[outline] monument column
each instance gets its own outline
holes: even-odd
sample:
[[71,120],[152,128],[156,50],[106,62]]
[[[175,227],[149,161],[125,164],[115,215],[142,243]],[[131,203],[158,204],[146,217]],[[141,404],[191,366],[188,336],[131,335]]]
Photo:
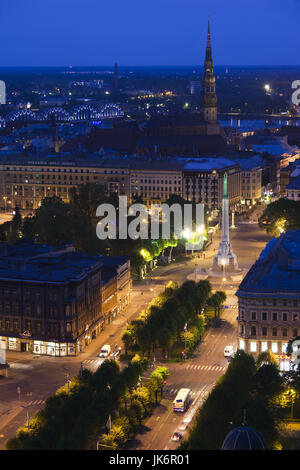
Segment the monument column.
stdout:
[[237,259],[236,255],[233,253],[230,241],[229,228],[229,203],[227,185],[227,172],[224,175],[223,189],[222,208],[222,236],[217,255],[215,256],[213,264],[213,270],[222,271],[226,266],[226,271],[234,271],[238,270],[238,266]]

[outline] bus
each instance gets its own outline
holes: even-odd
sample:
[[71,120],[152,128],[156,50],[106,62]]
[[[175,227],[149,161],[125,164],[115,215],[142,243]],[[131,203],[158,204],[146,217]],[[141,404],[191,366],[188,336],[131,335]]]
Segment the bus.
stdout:
[[183,389],[180,389],[176,397],[173,402],[173,411],[176,412],[184,412],[188,406],[190,397],[191,389],[185,388],[181,388]]

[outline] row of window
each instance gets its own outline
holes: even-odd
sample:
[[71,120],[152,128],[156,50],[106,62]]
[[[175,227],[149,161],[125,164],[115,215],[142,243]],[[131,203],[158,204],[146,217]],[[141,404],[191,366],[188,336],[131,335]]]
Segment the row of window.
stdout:
[[300,306],[300,299],[294,299],[290,300],[284,299],[267,299],[269,300],[263,299],[264,300],[256,299],[243,299],[243,303],[249,305],[261,305],[266,306],[270,305],[274,306],[279,305],[286,306],[290,305],[295,306]]
[[[13,320],[0,318],[0,330],[4,331],[12,331],[16,333],[20,332],[21,325],[19,320],[15,319]],[[37,334],[41,332],[42,324],[41,322],[33,322],[30,320],[24,320],[24,331]],[[60,324],[56,322],[46,322],[45,325],[46,332],[49,333],[58,334],[60,330]],[[72,328],[71,323],[66,323],[66,332],[71,332]]]
[[[267,311],[261,312],[251,311],[250,314],[250,320],[253,321],[261,320],[262,321],[266,321],[270,320],[275,321],[298,321],[299,319],[299,313],[297,312],[281,312],[283,313],[275,312],[265,312]],[[245,319],[245,315],[244,311],[240,311],[240,319],[244,320]]]
[[[255,337],[260,335],[262,336],[266,336],[270,335],[274,337],[280,336],[280,332],[282,337],[287,337],[288,335],[288,328],[280,328],[282,329],[275,327],[271,328],[263,327],[260,329],[255,326],[251,326],[249,332],[250,330],[250,335],[251,337]],[[298,336],[298,332],[297,328],[294,328],[292,332],[292,336],[294,337]],[[244,326],[245,325],[240,325],[240,333],[243,334],[246,330]]]
[[[250,341],[249,348],[250,352],[253,353],[265,352],[271,349],[271,351],[275,354],[286,354],[288,343],[284,343],[272,342],[271,342],[270,346],[268,342],[262,342]],[[242,338],[239,341],[239,349],[245,350],[245,342]],[[260,351],[259,349],[260,346]]]

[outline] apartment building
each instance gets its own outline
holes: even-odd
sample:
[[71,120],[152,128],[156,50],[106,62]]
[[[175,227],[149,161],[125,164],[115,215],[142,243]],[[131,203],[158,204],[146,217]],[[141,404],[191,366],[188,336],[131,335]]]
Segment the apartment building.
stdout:
[[249,271],[240,285],[237,293],[239,309],[238,320],[238,347],[255,356],[270,349],[278,357],[282,370],[289,370],[289,359],[286,355],[287,346],[289,341],[300,335],[300,230],[283,233],[280,238],[272,239],[266,246],[259,258]]

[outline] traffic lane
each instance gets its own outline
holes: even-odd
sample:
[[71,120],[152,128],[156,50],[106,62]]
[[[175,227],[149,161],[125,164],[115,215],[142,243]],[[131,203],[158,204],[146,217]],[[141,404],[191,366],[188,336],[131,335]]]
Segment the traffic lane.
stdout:
[[[220,331],[216,335],[211,335],[207,340],[207,344],[211,345],[209,357],[207,362],[204,361],[200,348],[197,352],[197,359],[174,365],[170,366],[170,377],[167,382],[173,393],[164,392],[166,397],[167,395],[170,402],[168,411],[161,410],[162,415],[160,417],[156,416],[154,420],[147,421],[147,427],[153,427],[152,432],[145,436],[141,442],[139,448],[150,449],[155,449],[176,448],[178,444],[172,442],[171,437],[174,431],[178,431],[183,434],[178,428],[184,416],[179,416],[172,411],[172,402],[180,388],[190,388],[194,392],[194,396],[206,387],[212,386],[226,371],[228,363],[223,354],[224,348],[227,344]],[[219,367],[215,370],[209,369],[209,364],[214,366],[216,363],[221,365],[225,368],[220,372]],[[206,364],[205,369],[199,371],[191,368],[200,364]],[[232,343],[235,338],[234,332],[230,338]],[[188,432],[188,426],[186,432]]]
[[[43,404],[47,397],[55,393],[57,389],[65,384],[68,379],[78,374],[80,367],[80,363],[91,357],[97,358],[102,345],[109,342],[121,344],[121,337],[127,322],[137,316],[162,289],[161,285],[152,284],[149,286],[142,286],[133,292],[133,301],[128,310],[127,315],[121,314],[117,324],[108,325],[103,335],[99,335],[95,341],[91,343],[93,347],[76,357],[59,358],[55,357],[30,355],[30,357],[26,357],[26,353],[22,353],[9,352],[7,359],[11,364],[8,374],[8,378],[0,381],[1,396],[5,406],[4,412],[8,412],[13,405],[13,403],[18,397],[17,387],[20,387],[21,391],[20,405],[25,406],[32,402]],[[7,437],[0,445],[2,449],[8,437],[13,437],[17,429],[24,424],[24,417],[26,414],[21,407],[17,415],[1,432]],[[142,292],[143,303],[139,300]]]
[[144,450],[162,450],[167,446],[171,446],[172,444],[171,438],[174,430],[179,426],[183,418],[184,413],[173,413],[173,399],[167,398],[165,397],[154,410],[150,418],[146,422],[139,433],[132,441],[128,442],[127,449]]

